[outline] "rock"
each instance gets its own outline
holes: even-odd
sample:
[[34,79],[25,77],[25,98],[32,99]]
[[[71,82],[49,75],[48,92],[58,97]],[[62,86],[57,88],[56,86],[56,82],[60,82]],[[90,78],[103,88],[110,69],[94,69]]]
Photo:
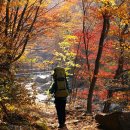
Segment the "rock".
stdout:
[[50,79],[49,77],[42,77],[38,76],[35,80],[35,82],[42,83],[46,83],[51,80]]
[[130,112],[123,112],[121,116],[120,123],[123,129],[124,130],[130,130]]
[[110,110],[110,112],[115,111],[122,111],[122,108],[120,104],[112,103],[110,106],[109,112]]
[[106,114],[99,114],[95,116],[95,118],[96,122],[100,125],[98,127],[102,129],[109,130],[130,130],[130,114],[129,112],[125,113],[121,112],[112,112],[114,113]]

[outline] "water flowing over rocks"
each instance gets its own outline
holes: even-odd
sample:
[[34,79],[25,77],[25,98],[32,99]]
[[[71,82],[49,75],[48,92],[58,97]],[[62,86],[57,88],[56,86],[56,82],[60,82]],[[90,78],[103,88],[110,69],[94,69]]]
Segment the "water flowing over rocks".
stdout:
[[42,102],[46,101],[48,96],[47,96],[45,92],[48,90],[52,82],[51,72],[50,74],[50,72],[46,73],[48,72],[44,73],[42,73],[38,74],[38,73],[35,75],[31,76],[32,81],[31,79],[31,81],[26,83],[25,88],[29,90],[29,94],[32,95],[33,95],[34,91],[36,92],[36,96],[35,94],[36,100],[35,98],[36,102]]

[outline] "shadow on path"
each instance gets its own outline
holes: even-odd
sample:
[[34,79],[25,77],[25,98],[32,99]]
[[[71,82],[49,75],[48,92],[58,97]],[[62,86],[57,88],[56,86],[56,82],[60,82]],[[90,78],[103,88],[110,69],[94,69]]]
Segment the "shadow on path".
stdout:
[[66,127],[68,126],[66,126],[62,128],[58,128],[58,130],[70,130]]

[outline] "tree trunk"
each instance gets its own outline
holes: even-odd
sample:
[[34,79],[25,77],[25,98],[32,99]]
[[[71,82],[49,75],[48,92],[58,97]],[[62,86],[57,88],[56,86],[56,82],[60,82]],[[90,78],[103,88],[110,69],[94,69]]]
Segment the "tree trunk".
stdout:
[[124,58],[124,54],[123,56],[124,52],[124,48],[122,44],[126,43],[125,42],[125,38],[124,40],[123,36],[128,29],[128,25],[126,24],[122,30],[119,38],[120,49],[120,53],[118,61],[118,66],[115,74],[114,79],[117,79],[119,75],[123,72]]
[[[111,103],[110,101],[106,101],[104,106],[103,113],[108,113],[109,111],[109,110]],[[111,90],[108,90],[107,100],[108,99],[110,99],[112,97],[113,93]]]
[[92,100],[94,88],[97,80],[97,76],[99,71],[100,61],[103,49],[103,44],[108,32],[109,28],[109,17],[107,15],[103,15],[103,26],[101,35],[99,43],[98,51],[95,63],[94,74],[93,72],[92,82],[91,80],[89,91],[87,103],[87,113],[92,113]]
[[[122,30],[122,31],[119,38],[120,46],[120,53],[118,61],[118,66],[115,74],[114,79],[118,79],[121,74],[122,74],[124,70],[123,71],[124,61],[124,54],[123,56],[124,52],[124,49],[122,45],[125,41],[125,39],[123,39],[122,35],[124,35],[126,30],[128,29],[128,25],[126,24]],[[109,111],[109,110],[111,103],[110,102],[106,102],[104,106],[104,108],[103,112],[108,113]],[[108,90],[108,96],[106,97],[111,98],[112,96],[112,91]],[[121,79],[122,77],[122,86],[124,84],[124,80],[122,76]],[[116,91],[116,88],[115,89]]]
[[[83,41],[85,50],[86,62],[87,68],[89,73],[90,69],[90,65],[88,57],[88,44],[86,40],[86,36],[88,35],[88,33],[86,33],[86,28],[85,24],[86,20],[85,21],[86,13],[86,9],[84,0],[82,0],[83,14],[83,31],[82,29],[83,36]],[[90,77],[89,80],[90,82]],[[86,35],[86,34],[87,34],[87,35]]]
[[120,47],[120,53],[118,61],[118,66],[115,74],[114,79],[117,79],[119,75],[123,72],[124,58],[123,53],[124,55],[124,47],[123,49],[122,44],[124,40],[122,39],[120,39],[120,45],[121,49]]

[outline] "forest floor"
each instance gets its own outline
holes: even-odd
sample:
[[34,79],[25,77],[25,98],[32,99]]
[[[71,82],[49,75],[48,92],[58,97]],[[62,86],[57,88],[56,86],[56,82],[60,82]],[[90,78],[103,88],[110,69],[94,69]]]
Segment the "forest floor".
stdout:
[[[67,103],[66,112],[66,126],[61,130],[99,130],[96,127],[97,125],[92,115],[86,115],[85,111],[86,110],[79,106],[75,107],[74,107],[68,104]],[[49,127],[50,130],[58,130],[58,123],[57,116],[54,104],[50,103],[52,104],[41,103],[40,106],[41,104],[41,109],[43,112],[43,116],[47,122],[46,122],[48,127]]]

